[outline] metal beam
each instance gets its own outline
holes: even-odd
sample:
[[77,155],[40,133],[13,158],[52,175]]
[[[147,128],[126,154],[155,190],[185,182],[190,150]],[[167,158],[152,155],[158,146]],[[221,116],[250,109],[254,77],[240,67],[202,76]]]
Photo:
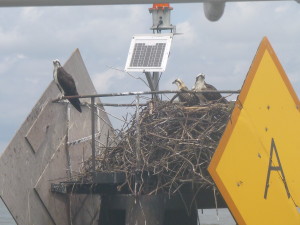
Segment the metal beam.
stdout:
[[[62,99],[84,98],[101,97],[105,97],[124,96],[143,95],[162,94],[181,93],[182,91],[175,90],[177,91],[169,90],[165,90],[163,91],[149,91],[127,92],[119,93],[99,94],[84,95],[72,96],[64,96],[61,98],[53,99],[52,102],[57,102],[61,100]],[[184,91],[187,93],[214,93],[233,94],[239,94],[240,92],[240,90],[209,90],[205,91]]]
[[[110,5],[131,4],[144,4],[161,3],[161,1],[159,0],[0,0],[0,7],[12,7],[33,6],[66,6],[87,5]],[[167,3],[190,3],[209,2],[206,0],[165,0],[162,2]],[[228,2],[253,1],[251,0],[231,0],[227,1],[220,1],[223,2]],[[217,0],[209,0],[213,2]],[[268,1],[272,1],[270,0],[265,0]],[[279,0],[274,0],[277,1],[281,1]]]
[[96,134],[95,127],[95,115],[96,111],[95,104],[95,99],[93,96],[91,99],[91,125],[92,141],[92,167],[93,179],[94,182],[95,178],[95,154],[96,156],[95,151],[96,151],[95,148],[95,132]]

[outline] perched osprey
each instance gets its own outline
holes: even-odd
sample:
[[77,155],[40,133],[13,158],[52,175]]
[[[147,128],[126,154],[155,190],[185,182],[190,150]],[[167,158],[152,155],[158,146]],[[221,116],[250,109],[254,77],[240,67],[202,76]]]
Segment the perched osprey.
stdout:
[[182,91],[182,92],[178,94],[178,95],[180,102],[184,102],[188,105],[194,105],[198,103],[199,102],[197,97],[194,94],[185,92],[189,90],[188,88],[183,81],[178,78],[174,81],[172,83],[177,85],[179,90]]
[[[59,89],[64,96],[74,96],[79,95],[76,88],[75,82],[72,76],[64,70],[59,61],[57,59],[53,61],[54,69],[53,74],[54,80],[56,83]],[[78,98],[74,98],[72,99],[68,99],[71,104],[80,112],[82,112],[79,99]]]
[[[215,90],[217,90],[214,86],[205,82],[205,75],[201,73],[196,77],[196,80],[194,88],[195,91]],[[217,92],[213,92],[215,93],[201,93],[205,98],[208,101],[213,101],[220,100],[220,102],[224,103],[228,103],[228,101],[224,98],[223,98],[221,94]]]
[[[199,104],[203,104],[207,102],[207,100],[203,93],[195,93],[195,96],[198,98]],[[201,84],[199,82],[197,85],[197,80],[195,84],[192,88],[192,91],[201,91],[201,87],[200,89]]]

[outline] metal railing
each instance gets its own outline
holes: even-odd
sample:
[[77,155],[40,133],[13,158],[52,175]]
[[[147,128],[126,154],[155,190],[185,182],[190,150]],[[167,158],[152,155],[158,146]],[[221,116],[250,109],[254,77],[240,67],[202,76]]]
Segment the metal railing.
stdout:
[[[143,95],[152,95],[152,96],[160,94],[178,94],[183,92],[181,91],[165,90],[163,91],[148,91],[128,92],[116,93],[96,94],[88,95],[68,96],[64,96],[60,98],[53,100],[53,102],[57,102],[60,100],[78,98],[91,98],[91,104],[90,106],[91,110],[91,129],[92,161],[92,174],[93,180],[95,180],[96,168],[96,147],[95,143],[96,137],[95,120],[96,106],[95,102],[95,98],[102,97],[130,96],[136,96],[136,104],[115,104],[107,103],[109,104],[102,103],[96,105],[105,106],[125,107],[132,106],[136,106],[136,119],[135,117],[138,132],[137,137],[136,146],[137,168],[139,168],[140,154],[140,145],[139,122],[139,107],[147,105],[148,104],[140,104],[140,96]],[[205,91],[183,91],[186,93],[212,93],[233,94],[239,94],[241,90],[207,90]]]

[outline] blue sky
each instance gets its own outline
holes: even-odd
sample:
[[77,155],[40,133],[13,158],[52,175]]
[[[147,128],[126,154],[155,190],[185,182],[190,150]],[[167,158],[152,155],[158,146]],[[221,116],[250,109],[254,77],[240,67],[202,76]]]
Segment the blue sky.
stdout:
[[[79,48],[88,70],[96,88],[99,93],[131,91],[144,91],[149,90],[142,82],[131,77],[125,73],[111,68],[124,69],[131,38],[135,34],[152,33],[149,29],[152,24],[152,18],[148,11],[150,5],[95,6],[0,8],[0,100],[1,104],[0,125],[0,152],[3,151],[28,114],[52,79],[52,60],[58,58],[63,64],[75,49]],[[207,81],[220,89],[239,89],[242,84],[260,42],[264,36],[268,37],[298,95],[300,94],[300,25],[300,5],[293,1],[259,2],[227,3],[223,17],[217,22],[210,22],[205,18],[201,3],[185,4],[172,4],[172,23],[177,26],[177,32],[184,34],[174,37],[166,72],[162,76],[159,89],[177,89],[171,82],[178,77],[183,79],[189,87],[193,85],[197,74],[201,72],[205,73]],[[143,73],[133,75],[143,77]],[[113,114],[117,109],[110,109]]]

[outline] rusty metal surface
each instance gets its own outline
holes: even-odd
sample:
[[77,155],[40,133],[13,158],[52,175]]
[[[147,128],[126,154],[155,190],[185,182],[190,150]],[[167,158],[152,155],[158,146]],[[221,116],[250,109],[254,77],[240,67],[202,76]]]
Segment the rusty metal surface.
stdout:
[[[100,201],[99,197],[69,196],[69,198],[61,196],[50,191],[50,185],[51,181],[67,178],[68,164],[66,151],[69,151],[71,160],[71,168],[78,172],[81,161],[78,161],[84,151],[87,157],[92,154],[88,142],[66,148],[67,118],[67,104],[53,103],[52,100],[60,96],[59,90],[53,81],[50,84],[10,143],[0,159],[0,194],[15,220],[20,225],[44,224],[51,225],[53,224],[66,225],[73,221],[73,225],[80,224],[92,225],[96,224],[95,219],[99,213]],[[80,94],[95,94],[96,92],[84,64],[79,51],[76,50],[64,66],[67,71],[72,74],[76,82],[77,88]],[[90,134],[91,130],[90,111],[85,106],[82,114],[78,113],[71,107],[70,127],[68,135],[69,140],[74,140]],[[108,131],[110,123],[107,125],[102,122],[101,129],[105,135]],[[101,115],[107,121],[109,121],[106,114],[102,111]],[[52,71],[49,71],[49,76],[52,76]],[[105,140],[106,136],[99,138]],[[69,215],[73,216],[69,221]]]

